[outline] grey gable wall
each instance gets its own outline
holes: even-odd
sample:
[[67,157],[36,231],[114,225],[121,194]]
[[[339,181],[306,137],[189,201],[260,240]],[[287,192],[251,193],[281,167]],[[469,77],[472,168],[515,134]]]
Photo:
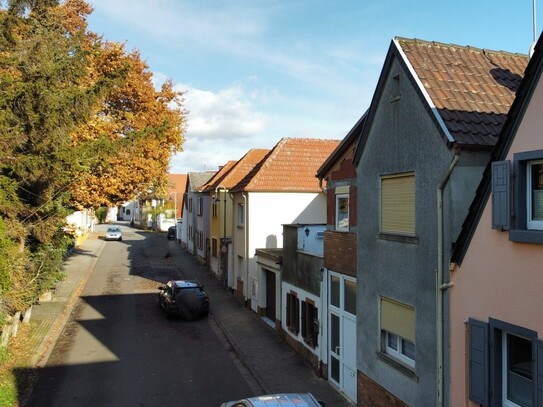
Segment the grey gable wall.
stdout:
[[[420,95],[397,60],[393,60],[383,86],[383,90],[368,131],[365,147],[357,167],[358,187],[358,256],[357,318],[359,322],[357,336],[357,366],[359,371],[411,406],[431,406],[436,404],[436,297],[435,293],[437,262],[437,189],[455,155],[447,146]],[[415,306],[416,312],[416,361],[415,376],[409,375],[394,367],[380,355],[379,299],[381,295]],[[415,172],[416,194],[416,243],[379,239],[380,203],[380,175]],[[460,229],[486,161],[487,153],[465,153],[461,158],[444,193],[445,228],[444,259],[450,259],[451,243]],[[445,382],[448,383],[448,365],[445,369]],[[446,390],[444,405],[448,405],[448,390]],[[448,314],[447,296],[444,307]],[[445,327],[449,321],[446,315]],[[443,268],[448,274],[448,267]]]

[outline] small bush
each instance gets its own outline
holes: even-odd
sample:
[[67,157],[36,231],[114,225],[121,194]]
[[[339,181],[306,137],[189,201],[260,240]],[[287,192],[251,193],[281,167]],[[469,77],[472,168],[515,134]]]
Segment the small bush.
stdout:
[[98,219],[99,223],[104,223],[107,217],[108,209],[109,208],[103,207],[99,207],[95,212],[96,218]]

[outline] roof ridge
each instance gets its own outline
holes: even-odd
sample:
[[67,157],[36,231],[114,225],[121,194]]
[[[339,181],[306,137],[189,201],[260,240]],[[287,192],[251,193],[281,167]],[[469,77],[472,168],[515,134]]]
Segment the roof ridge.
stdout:
[[397,36],[393,38],[399,42],[410,42],[418,44],[424,44],[454,48],[469,50],[478,51],[485,54],[488,53],[508,55],[512,56],[525,57],[529,56],[526,54],[501,50],[495,50],[486,48],[482,48],[470,45],[463,45],[452,43],[446,43],[437,41],[420,39],[421,38],[410,38]]

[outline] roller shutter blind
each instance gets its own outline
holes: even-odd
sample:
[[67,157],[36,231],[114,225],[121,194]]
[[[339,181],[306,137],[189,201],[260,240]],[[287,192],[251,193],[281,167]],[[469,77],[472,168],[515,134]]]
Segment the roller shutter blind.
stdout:
[[411,306],[397,302],[387,298],[381,297],[381,329],[382,329],[401,337],[413,343],[416,343],[415,338],[416,323],[415,308]]
[[415,236],[415,177],[413,173],[398,175],[381,177],[381,233],[387,233]]

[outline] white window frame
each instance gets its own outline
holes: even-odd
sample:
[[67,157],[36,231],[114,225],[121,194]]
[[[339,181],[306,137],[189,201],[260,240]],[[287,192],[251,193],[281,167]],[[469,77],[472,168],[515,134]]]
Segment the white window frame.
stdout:
[[242,203],[238,203],[237,206],[237,225],[240,226],[244,226],[245,221],[244,216],[244,204]]
[[[508,399],[508,335],[519,336],[506,331],[502,331],[502,395],[502,401],[503,407],[524,407]],[[534,379],[532,376],[532,391],[533,393]],[[532,362],[532,374],[534,374],[533,370],[534,367]],[[531,342],[532,343],[531,339],[523,338]],[[532,358],[533,361],[533,355]]]
[[[413,343],[395,334],[389,332],[385,330],[381,330],[384,334],[385,348],[385,352],[396,359],[409,366],[415,369],[415,360],[410,357],[406,355],[403,349],[404,345],[404,341],[413,344],[416,353],[416,345]],[[396,342],[396,349],[389,346],[391,340]]]
[[[336,230],[343,231],[348,231],[350,226],[349,221],[349,203],[350,205],[349,199],[349,195],[348,193],[344,194],[343,193],[341,194],[337,194],[336,197],[335,226]],[[346,225],[340,225],[340,221],[339,217],[340,211],[340,201],[342,200],[346,200],[347,204],[347,208],[346,217],[343,219],[346,219]]]
[[534,188],[532,186],[532,179],[533,181],[532,172],[534,166],[543,164],[543,160],[529,162],[527,168],[527,212],[527,229],[536,230],[543,230],[543,220],[533,220],[533,214],[532,201]]

